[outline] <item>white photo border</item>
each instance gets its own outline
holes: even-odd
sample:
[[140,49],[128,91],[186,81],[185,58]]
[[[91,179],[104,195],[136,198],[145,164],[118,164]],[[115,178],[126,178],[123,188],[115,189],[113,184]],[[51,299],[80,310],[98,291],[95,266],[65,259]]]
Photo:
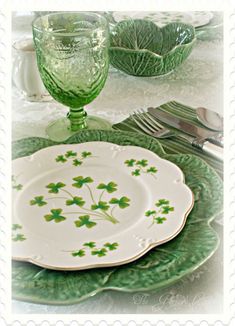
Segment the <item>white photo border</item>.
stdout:
[[[235,193],[235,91],[235,6],[231,0],[163,0],[117,0],[85,0],[42,0],[38,1],[24,0],[12,0],[11,5],[9,0],[0,0],[0,325],[25,325],[29,326],[38,325],[54,325],[58,326],[67,325],[98,325],[103,326],[112,324],[117,326],[122,325],[173,325],[195,325],[235,325],[235,320],[235,222],[235,201],[233,197]],[[192,315],[173,314],[169,315],[135,315],[131,314],[119,315],[27,315],[16,315],[11,313],[11,261],[10,220],[11,212],[10,208],[11,198],[10,190],[11,160],[11,40],[11,11],[34,11],[67,10],[89,11],[125,10],[160,11],[174,10],[183,11],[202,10],[224,11],[224,103],[225,125],[225,176],[224,198],[225,202],[224,259],[224,313],[219,315],[212,314]]]

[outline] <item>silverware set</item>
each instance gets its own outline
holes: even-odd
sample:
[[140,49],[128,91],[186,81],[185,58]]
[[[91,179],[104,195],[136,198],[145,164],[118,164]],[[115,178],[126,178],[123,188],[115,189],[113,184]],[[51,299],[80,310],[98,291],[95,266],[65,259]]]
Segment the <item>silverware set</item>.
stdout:
[[[176,117],[169,113],[161,111],[156,108],[148,108],[147,112],[142,109],[136,110],[130,117],[140,129],[143,132],[155,138],[160,139],[165,138],[176,137],[184,140],[188,142],[193,146],[210,155],[222,161],[223,159],[223,134],[219,132],[202,128],[192,124],[180,118]],[[174,131],[161,124],[162,123],[166,124],[176,129],[176,131]]]

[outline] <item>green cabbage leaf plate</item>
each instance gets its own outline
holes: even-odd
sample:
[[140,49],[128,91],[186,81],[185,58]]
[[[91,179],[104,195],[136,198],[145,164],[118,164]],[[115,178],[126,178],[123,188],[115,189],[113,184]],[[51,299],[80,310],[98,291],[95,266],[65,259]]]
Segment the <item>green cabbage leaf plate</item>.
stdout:
[[[146,291],[154,289],[160,289],[175,282],[193,271],[209,259],[216,250],[219,244],[218,236],[210,224],[217,214],[221,213],[223,205],[223,188],[221,179],[211,167],[201,159],[194,155],[182,154],[169,155],[164,152],[159,142],[151,137],[136,133],[116,131],[104,131],[94,130],[92,131],[82,131],[68,139],[65,143],[70,144],[92,141],[103,141],[110,142],[120,145],[131,145],[143,147],[176,164],[184,172],[186,184],[193,190],[195,201],[194,206],[181,233],[175,238],[167,243],[153,249],[141,258],[134,262],[114,268],[103,268],[72,272],[48,270],[26,262],[13,261],[12,268],[12,294],[14,299],[37,303],[52,304],[73,304],[81,301],[101,291],[112,289],[125,292]],[[13,159],[30,155],[43,148],[59,144],[47,139],[34,137],[20,140],[13,143]]]

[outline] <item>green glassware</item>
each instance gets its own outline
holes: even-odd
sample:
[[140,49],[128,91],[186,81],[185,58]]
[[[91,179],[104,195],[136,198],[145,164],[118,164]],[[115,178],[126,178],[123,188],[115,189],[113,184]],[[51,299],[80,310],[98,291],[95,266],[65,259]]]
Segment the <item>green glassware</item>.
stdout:
[[104,129],[111,128],[110,124],[101,118],[93,117],[86,118],[87,114],[84,110],[84,106],[94,100],[101,91],[105,83],[107,77],[109,65],[108,54],[109,36],[108,25],[106,19],[100,15],[95,13],[79,12],[60,12],[38,17],[33,23],[33,35],[36,52],[39,71],[43,82],[48,91],[55,100],[71,108],[66,118],[61,119],[54,122],[47,127],[47,133],[50,138],[57,141],[63,141],[78,131],[85,128],[94,129]]

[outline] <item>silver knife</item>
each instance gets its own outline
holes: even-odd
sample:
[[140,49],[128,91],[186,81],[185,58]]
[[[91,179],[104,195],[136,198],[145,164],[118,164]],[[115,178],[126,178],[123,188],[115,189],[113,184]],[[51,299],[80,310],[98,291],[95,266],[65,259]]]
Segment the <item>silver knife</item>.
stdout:
[[186,133],[187,134],[180,134],[179,137],[184,138],[194,146],[198,148],[216,158],[222,161],[223,159],[223,148],[220,147],[212,143],[208,140],[217,135],[218,133],[213,131],[209,131],[191,124],[187,122],[168,113],[158,110],[155,108],[148,108],[148,112],[154,117],[163,122],[177,129]]

